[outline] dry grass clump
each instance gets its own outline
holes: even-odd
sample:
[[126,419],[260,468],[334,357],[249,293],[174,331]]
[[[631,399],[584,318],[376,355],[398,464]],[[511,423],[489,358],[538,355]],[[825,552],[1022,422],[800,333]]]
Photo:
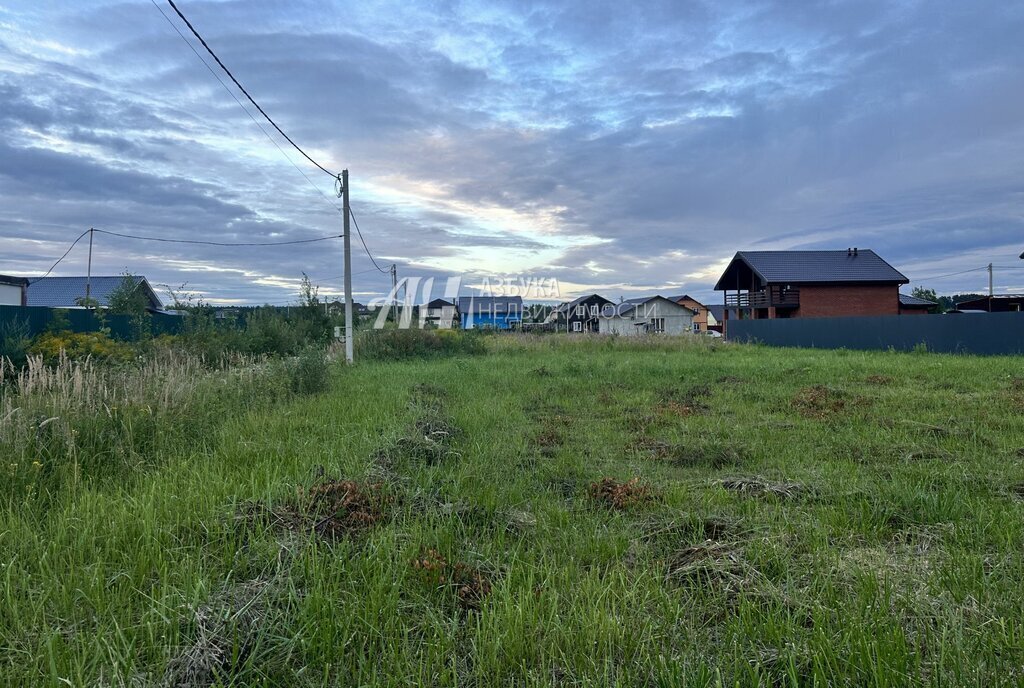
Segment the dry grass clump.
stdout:
[[312,486],[306,495],[305,513],[318,518],[313,525],[313,530],[319,535],[330,538],[342,537],[369,529],[383,521],[385,517],[385,507],[392,501],[383,491],[380,483],[361,484],[351,480],[329,480]]
[[422,549],[413,561],[412,566],[423,582],[430,586],[454,592],[457,603],[462,609],[476,611],[480,609],[484,600],[492,592],[492,584],[489,576],[482,570],[463,562],[450,563],[436,549]]
[[253,651],[269,614],[267,595],[270,584],[267,580],[254,580],[225,587],[209,598],[206,603],[193,609],[194,640],[167,663],[163,685],[194,688],[218,685],[232,674],[233,667],[243,664]]
[[651,487],[641,482],[638,476],[622,483],[608,476],[598,481],[591,483],[588,490],[590,498],[596,503],[604,507],[619,510],[623,510],[644,502],[650,501],[655,497]]
[[787,481],[774,482],[758,477],[735,477],[720,480],[715,483],[727,490],[750,496],[770,496],[782,498],[793,498],[805,492],[807,488],[802,483]]
[[892,384],[895,380],[890,376],[879,374],[874,374],[867,376],[866,381],[870,384],[883,386]]
[[741,586],[748,578],[747,567],[736,544],[709,540],[708,541],[681,549],[672,555],[667,562],[666,577],[674,582],[703,585],[730,586]]
[[793,407],[804,416],[814,418],[824,418],[843,411],[848,403],[842,394],[823,385],[815,385],[801,389],[793,398],[792,403]]

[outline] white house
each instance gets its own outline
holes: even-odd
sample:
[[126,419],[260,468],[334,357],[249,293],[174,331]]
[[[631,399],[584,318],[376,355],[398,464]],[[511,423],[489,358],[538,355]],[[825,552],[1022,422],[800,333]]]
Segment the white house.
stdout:
[[26,292],[30,280],[24,278],[0,275],[0,305],[19,306],[25,306],[27,301]]
[[599,321],[599,332],[603,334],[615,334],[629,336],[648,334],[666,334],[675,335],[692,333],[693,327],[694,311],[661,296],[631,298],[618,304],[608,304],[602,309]]

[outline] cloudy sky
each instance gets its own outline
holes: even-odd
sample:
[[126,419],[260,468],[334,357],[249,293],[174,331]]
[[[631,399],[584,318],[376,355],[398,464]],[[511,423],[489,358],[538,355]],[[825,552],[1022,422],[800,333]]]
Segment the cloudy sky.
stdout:
[[[335,2],[180,0],[179,6],[257,100],[296,141],[327,167],[351,169],[353,207],[369,248],[382,266],[397,263],[400,275],[462,276],[465,285],[512,276],[558,279],[564,297],[596,289],[608,296],[687,292],[708,299],[718,272],[737,249],[871,247],[912,279],[946,292],[987,288],[985,271],[933,278],[995,262],[998,291],[1024,291],[1024,97],[1024,4],[1018,2],[853,0],[606,2]],[[222,87],[151,1],[4,0],[0,16],[0,274],[40,275],[89,226],[150,236],[231,242],[303,239],[336,233],[341,222],[331,180],[276,137],[291,163]],[[283,303],[293,299],[303,270],[332,295],[341,289],[341,241],[271,248],[230,248],[145,242],[97,235],[94,272],[114,275],[127,270],[218,302]],[[358,300],[381,293],[388,284],[356,242],[353,271]],[[86,248],[81,243],[53,274],[85,274]],[[154,0],[181,31],[190,34],[163,0]]]

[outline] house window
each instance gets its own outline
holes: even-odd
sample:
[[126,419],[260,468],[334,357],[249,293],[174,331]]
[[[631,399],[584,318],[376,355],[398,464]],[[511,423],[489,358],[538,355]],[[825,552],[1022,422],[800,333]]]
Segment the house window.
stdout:
[[598,316],[599,308],[598,304],[594,304],[590,306],[590,314],[595,317]]
[[698,322],[694,322],[693,321],[692,326],[694,332],[699,332],[700,330],[700,325]]
[[663,333],[665,330],[665,318],[651,318],[649,326],[649,331],[655,333]]
[[573,321],[572,326],[573,331],[576,332],[581,332],[582,330],[582,322],[578,321]]

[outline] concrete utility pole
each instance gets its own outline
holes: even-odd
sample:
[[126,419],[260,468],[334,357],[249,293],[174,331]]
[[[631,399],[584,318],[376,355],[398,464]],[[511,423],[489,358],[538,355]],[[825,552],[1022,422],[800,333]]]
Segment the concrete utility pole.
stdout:
[[341,181],[343,197],[343,235],[344,257],[344,285],[345,307],[345,348],[346,362],[351,364],[354,359],[353,305],[352,296],[350,230],[350,199],[348,170],[344,169],[341,174]]
[[89,233],[89,247],[87,269],[87,278],[85,296],[85,306],[87,310],[93,309],[92,308],[90,300],[91,296],[91,266],[93,247],[94,228],[90,228]]
[[992,299],[994,294],[993,283],[993,264],[990,262],[987,267],[988,271],[989,279],[989,290],[988,311],[992,313]]

